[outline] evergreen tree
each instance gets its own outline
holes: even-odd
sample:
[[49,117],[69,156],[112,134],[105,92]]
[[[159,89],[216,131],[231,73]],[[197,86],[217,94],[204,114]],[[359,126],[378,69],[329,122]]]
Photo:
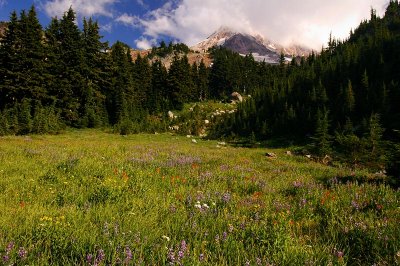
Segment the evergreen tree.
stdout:
[[351,81],[349,80],[345,90],[344,93],[344,113],[346,114],[350,114],[354,109],[355,103],[355,99]]
[[198,74],[197,85],[199,92],[199,97],[200,101],[206,100],[209,99],[210,95],[209,88],[209,71],[207,67],[205,65],[203,60],[201,60],[201,61],[198,68]]
[[164,112],[168,111],[169,105],[167,91],[167,70],[158,59],[152,65],[152,71],[151,69],[152,77],[151,86],[152,94],[149,105],[150,105],[149,109],[150,113]]
[[317,114],[316,127],[314,138],[314,148],[316,153],[320,156],[324,156],[330,154],[331,150],[331,137],[329,133],[329,128],[328,111],[325,110],[323,111],[318,110]]

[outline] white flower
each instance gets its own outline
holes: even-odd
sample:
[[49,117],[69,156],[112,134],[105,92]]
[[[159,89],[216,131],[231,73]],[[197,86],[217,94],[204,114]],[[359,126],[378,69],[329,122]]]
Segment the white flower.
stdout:
[[168,236],[164,235],[161,237],[169,242],[170,240],[170,238]]
[[210,207],[206,204],[203,204],[203,207],[208,209]]

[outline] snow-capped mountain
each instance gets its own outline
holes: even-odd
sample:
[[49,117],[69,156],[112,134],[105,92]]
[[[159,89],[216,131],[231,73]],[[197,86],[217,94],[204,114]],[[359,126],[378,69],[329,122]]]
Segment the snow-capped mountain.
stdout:
[[287,47],[281,45],[273,42],[259,35],[253,36],[248,34],[237,32],[226,27],[221,27],[221,28],[208,37],[207,39],[190,48],[195,51],[205,51],[214,46],[222,46],[244,55],[252,53],[256,61],[264,61],[274,64],[279,62],[281,52],[283,52],[288,59],[297,56],[306,56],[311,53],[311,50],[305,47],[298,45],[294,45]]

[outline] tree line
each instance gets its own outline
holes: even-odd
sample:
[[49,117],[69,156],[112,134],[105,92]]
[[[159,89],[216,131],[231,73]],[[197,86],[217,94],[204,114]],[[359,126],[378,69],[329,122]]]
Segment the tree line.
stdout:
[[132,60],[130,47],[122,42],[117,42],[111,46],[101,40],[98,23],[91,19],[83,19],[82,30],[78,27],[74,10],[70,8],[61,19],[53,18],[45,29],[40,25],[34,6],[27,13],[24,9],[19,15],[14,11],[11,15],[4,35],[0,40],[0,134],[19,134],[56,132],[64,127],[91,127],[112,126],[126,133],[161,130],[165,127],[164,115],[168,110],[181,109],[185,102],[204,100],[208,98],[208,82],[209,68],[203,63],[189,65],[187,56],[188,48],[185,44],[163,45],[158,49],[154,49],[150,56],[161,52],[164,56],[166,51],[175,55],[169,70],[158,60],[151,64],[148,56]]

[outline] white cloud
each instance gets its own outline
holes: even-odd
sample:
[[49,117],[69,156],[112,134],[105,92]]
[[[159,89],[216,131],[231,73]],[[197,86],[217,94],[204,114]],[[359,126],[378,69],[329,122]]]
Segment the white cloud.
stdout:
[[149,12],[140,22],[144,30],[144,35],[152,38],[156,38],[162,35],[168,35],[190,45],[194,44],[204,39],[221,26],[227,26],[236,30],[253,34],[260,34],[269,39],[284,44],[292,43],[303,44],[318,50],[327,42],[330,32],[337,38],[343,39],[348,37],[351,28],[357,27],[361,20],[369,17],[371,7],[377,9],[377,13],[381,14],[389,0],[338,0],[334,1],[306,0],[301,1],[295,0],[183,0],[178,2],[171,0],[162,7]]
[[125,25],[132,26],[138,26],[140,22],[140,20],[137,16],[133,16],[129,15],[126,13],[123,14],[119,16],[119,17],[115,19],[115,21],[121,23]]
[[100,25],[100,30],[104,31],[105,32],[110,33],[112,32],[113,24],[111,23],[106,23],[108,24]]
[[7,0],[0,0],[0,7],[1,7],[7,4]]
[[136,40],[135,41],[136,47],[139,49],[149,49],[155,45],[156,45],[157,41],[157,40],[153,38],[154,39],[144,38],[146,37],[142,37]]
[[136,0],[137,3],[142,7],[146,9],[150,7],[143,1],[145,0]]
[[53,17],[56,16],[61,17],[71,6],[79,16],[84,16],[89,17],[95,15],[105,16],[109,17],[113,17],[112,12],[109,7],[113,4],[119,0],[52,0],[47,2],[43,5],[45,11],[48,15]]

